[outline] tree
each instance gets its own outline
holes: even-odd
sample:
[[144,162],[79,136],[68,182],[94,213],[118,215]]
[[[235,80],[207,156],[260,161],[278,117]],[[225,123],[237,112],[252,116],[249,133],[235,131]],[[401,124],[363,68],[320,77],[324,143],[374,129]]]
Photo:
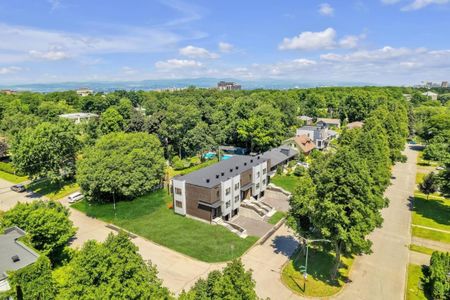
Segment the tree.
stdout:
[[17,299],[30,300],[47,300],[55,299],[57,292],[56,285],[52,277],[51,265],[49,259],[44,256],[40,256],[36,262],[17,271],[9,273],[8,282],[10,283],[12,296]]
[[157,137],[146,133],[121,133],[111,133],[100,138],[93,147],[88,148],[84,153],[82,159],[77,162],[77,181],[83,190],[92,200],[111,201],[116,197],[133,198],[144,194],[155,188],[160,184],[164,174],[165,164],[162,147]]
[[212,136],[209,128],[207,124],[203,122],[199,122],[195,127],[187,132],[182,142],[183,148],[188,156],[193,156],[198,154],[198,153],[206,151],[211,149],[217,147],[217,145],[214,140]]
[[370,253],[371,244],[370,240],[366,239],[366,235],[382,224],[382,219],[379,209],[384,206],[384,198],[374,194],[371,187],[373,183],[365,161],[361,159],[356,151],[349,147],[342,147],[324,165],[320,166],[318,173],[314,173],[313,180],[315,187],[315,194],[313,186],[308,177],[304,177],[303,182],[304,187],[295,196],[291,202],[293,206],[291,210],[290,215],[297,219],[295,223],[300,224],[299,217],[307,216],[314,230],[314,234],[319,234],[321,238],[330,240],[334,246],[336,255],[333,275],[336,276],[340,263],[340,255],[345,254],[355,254]]
[[419,185],[419,190],[423,193],[427,195],[427,201],[430,193],[431,194],[437,191],[438,186],[437,183],[437,178],[434,172],[432,172],[426,175],[425,175],[422,181]]
[[426,280],[431,296],[432,294],[433,299],[446,300],[450,299],[450,282],[449,278],[450,270],[450,254],[436,251],[433,252],[430,260],[430,264],[429,271],[427,275]]
[[69,210],[63,206],[59,202],[38,200],[30,203],[19,203],[14,207],[4,213],[0,220],[1,229],[13,226],[17,226],[25,231],[30,242],[33,247],[49,257],[54,262],[58,262],[65,258],[65,248],[69,239],[77,232],[72,222],[69,218]]
[[112,132],[118,132],[123,130],[124,128],[124,118],[115,108],[111,107],[101,114],[99,128],[100,132],[104,135],[108,134]]
[[77,137],[76,130],[73,124],[66,120],[62,120],[57,123],[51,123],[45,122],[40,124],[34,128],[28,128],[18,133],[12,144],[11,148],[13,163],[18,171],[31,177],[47,177],[53,182],[59,182],[66,178],[74,176],[76,153],[80,147],[80,143]]
[[450,195],[450,158],[448,158],[445,162],[445,169],[440,172],[438,176],[439,181],[439,185],[441,193],[445,195]]
[[86,242],[81,249],[72,260],[65,268],[67,273],[65,277],[60,283],[61,287],[59,299],[98,299],[101,294],[101,299],[172,299],[168,290],[162,286],[162,282],[157,276],[157,269],[150,263],[144,261],[138,252],[138,247],[133,244],[129,239],[126,233],[121,232],[117,235],[110,234],[104,243],[99,243],[92,240]]
[[6,157],[8,152],[8,145],[5,139],[0,137],[0,158]]
[[252,277],[252,272],[245,270],[241,260],[235,260],[227,264],[223,271],[213,271],[209,273],[206,280],[202,279],[198,280],[192,289],[187,292],[183,291],[178,300],[211,299],[237,299],[235,300],[243,299],[247,300],[258,299],[255,290],[255,283]]

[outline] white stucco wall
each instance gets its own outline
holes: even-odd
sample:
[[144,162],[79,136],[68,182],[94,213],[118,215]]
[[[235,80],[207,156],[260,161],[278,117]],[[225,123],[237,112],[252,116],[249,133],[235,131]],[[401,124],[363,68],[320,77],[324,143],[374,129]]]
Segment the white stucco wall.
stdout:
[[[233,190],[232,184],[233,182],[232,178],[229,179],[221,182],[221,195],[222,205],[221,209],[222,211],[222,216],[225,216],[231,213],[232,210]],[[229,187],[230,193],[226,196],[226,191]],[[230,204],[228,208],[226,207],[226,203],[229,201]]]
[[[233,210],[240,207],[241,199],[240,190],[241,192],[240,185],[240,175],[238,175],[232,178],[232,208]],[[238,184],[238,188],[236,190],[236,184]],[[237,202],[236,199],[237,196],[239,198]]]
[[[173,204],[174,212],[178,214],[185,215],[186,215],[186,193],[185,180],[182,181],[174,179],[172,180],[173,192],[174,202]],[[182,207],[180,208],[176,206],[176,201],[181,201],[182,203]],[[181,195],[176,194],[175,189],[176,188],[180,188],[181,190]]]
[[305,130],[300,128],[298,129],[297,130],[296,135],[298,136],[302,135],[306,135],[314,141],[314,131],[312,130]]

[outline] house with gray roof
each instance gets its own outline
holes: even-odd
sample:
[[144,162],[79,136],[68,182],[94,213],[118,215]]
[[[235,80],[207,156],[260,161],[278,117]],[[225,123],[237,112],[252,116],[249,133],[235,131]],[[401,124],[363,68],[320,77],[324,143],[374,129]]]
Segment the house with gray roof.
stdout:
[[328,129],[328,127],[324,125],[317,125],[313,126],[304,126],[302,127],[297,129],[296,136],[300,136],[305,135],[311,139],[314,143],[317,149],[321,150],[326,148],[332,139],[337,137],[337,132],[336,132],[332,130]]
[[245,199],[253,198],[257,200],[263,198],[269,179],[269,173],[273,170],[282,165],[295,158],[298,153],[297,151],[286,146],[282,146],[261,154],[252,156],[248,155],[236,155],[215,164],[182,176],[177,176],[172,179],[172,191],[174,212],[178,214],[192,217],[211,222],[217,218],[221,218],[227,221],[239,213],[241,202]]
[[12,228],[5,229],[3,234],[0,234],[0,292],[4,292],[9,290],[10,286],[7,279],[7,272],[16,271],[36,262],[39,256],[35,251],[19,241],[19,238],[25,235],[24,231],[17,227],[10,227]]

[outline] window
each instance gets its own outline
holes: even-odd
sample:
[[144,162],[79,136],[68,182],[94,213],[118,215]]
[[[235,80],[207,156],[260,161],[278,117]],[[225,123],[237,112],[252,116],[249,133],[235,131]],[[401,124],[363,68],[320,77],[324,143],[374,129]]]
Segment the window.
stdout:
[[266,184],[266,180],[264,179],[263,178],[262,184],[265,185]]
[[240,186],[239,182],[238,184],[237,182],[235,185],[235,190],[238,190]]
[[318,141],[318,147],[321,147],[322,146],[322,142],[320,141]]
[[256,185],[256,189],[259,189],[260,185],[259,183],[257,184]]
[[183,206],[181,201],[175,201],[175,206],[178,208],[182,208]]
[[227,201],[225,204],[226,208],[229,208],[231,204],[230,201]]
[[182,195],[182,189],[180,188],[175,188],[175,194],[180,195]]
[[256,178],[259,178],[260,176],[260,172],[258,170]]
[[228,187],[226,190],[226,195],[229,195],[231,191],[230,187],[229,189]]
[[267,169],[265,167],[263,170],[263,174],[265,175],[267,173]]
[[219,190],[218,191],[217,189],[216,194],[219,199],[220,193],[219,195]]
[[239,195],[237,196],[235,196],[235,202],[239,202],[240,198]]

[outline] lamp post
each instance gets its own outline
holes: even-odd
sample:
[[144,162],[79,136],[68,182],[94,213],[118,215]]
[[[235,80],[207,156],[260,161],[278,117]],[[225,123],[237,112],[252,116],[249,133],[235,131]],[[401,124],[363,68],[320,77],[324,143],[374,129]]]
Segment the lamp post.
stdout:
[[314,239],[307,240],[309,239],[304,239],[304,240],[306,244],[306,251],[305,266],[301,266],[300,269],[303,273],[305,281],[304,284],[304,289],[306,288],[307,272],[308,263],[309,247],[309,243],[318,242],[327,242],[331,243],[331,241],[326,239]]

